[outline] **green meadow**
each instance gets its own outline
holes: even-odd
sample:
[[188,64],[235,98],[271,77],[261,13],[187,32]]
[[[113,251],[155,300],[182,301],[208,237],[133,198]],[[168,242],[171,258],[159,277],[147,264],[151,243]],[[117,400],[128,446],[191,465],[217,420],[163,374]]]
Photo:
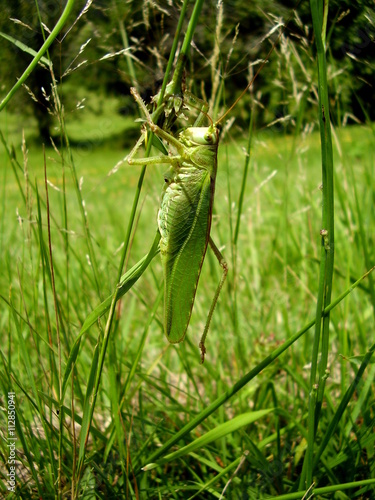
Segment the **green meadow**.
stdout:
[[[370,499],[375,497],[374,362],[375,288],[371,271],[375,263],[375,141],[372,120],[332,120],[332,192],[322,187],[322,149],[320,127],[324,121],[317,99],[306,112],[307,97],[294,103],[295,119],[292,124],[257,122],[257,110],[262,110],[261,96],[252,95],[227,116],[221,131],[211,235],[228,264],[228,275],[215,308],[207,338],[205,363],[200,364],[199,342],[222,271],[211,249],[207,250],[185,341],[170,345],[163,331],[163,277],[160,255],[156,255],[118,301],[86,330],[82,328],[90,314],[116,290],[119,273],[127,283],[129,272],[149,252],[155,237],[166,165],[149,165],[139,192],[141,167],[128,165],[126,159],[142,131],[136,108],[129,104],[121,114],[124,99],[104,92],[66,86],[70,98],[50,96],[55,110],[49,144],[40,139],[37,122],[31,114],[5,108],[0,112],[0,260],[1,402],[0,493],[8,498],[241,499]],[[324,238],[326,209],[334,224],[334,240]],[[236,98],[224,87],[219,117]],[[310,62],[314,88],[321,90],[313,55]],[[334,252],[332,283],[323,261]],[[336,81],[331,76],[323,90],[328,96]],[[15,462],[9,445],[16,436]],[[14,471],[15,487],[10,489],[9,473]],[[136,211],[132,210],[136,193],[140,193]],[[10,411],[15,408],[15,429]],[[178,129],[188,125],[180,119]]]

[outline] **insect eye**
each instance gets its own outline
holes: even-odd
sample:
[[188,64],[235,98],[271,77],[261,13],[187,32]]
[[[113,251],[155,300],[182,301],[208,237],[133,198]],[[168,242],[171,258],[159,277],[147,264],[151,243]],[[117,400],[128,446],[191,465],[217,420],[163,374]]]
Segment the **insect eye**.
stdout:
[[213,139],[211,134],[207,133],[208,134],[205,134],[204,138],[206,142],[212,142]]

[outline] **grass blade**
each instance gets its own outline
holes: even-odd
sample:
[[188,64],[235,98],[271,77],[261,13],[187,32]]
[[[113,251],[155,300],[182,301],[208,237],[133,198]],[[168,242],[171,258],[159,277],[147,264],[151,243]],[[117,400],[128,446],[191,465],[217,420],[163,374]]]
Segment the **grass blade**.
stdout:
[[149,471],[170,461],[174,460],[203,447],[210,443],[223,437],[228,434],[230,434],[243,427],[259,420],[273,411],[271,408],[266,410],[261,410],[240,415],[224,423],[209,431],[205,434],[196,439],[188,445],[172,453],[167,455],[162,459],[156,463],[149,463],[141,469],[144,471]]
[[67,0],[65,8],[60,18],[52,31],[30,64],[6,96],[0,103],[0,111],[2,110],[26,80],[35,68],[45,52],[46,52],[59,33],[62,29],[66,22],[71,12],[75,2],[75,0]]

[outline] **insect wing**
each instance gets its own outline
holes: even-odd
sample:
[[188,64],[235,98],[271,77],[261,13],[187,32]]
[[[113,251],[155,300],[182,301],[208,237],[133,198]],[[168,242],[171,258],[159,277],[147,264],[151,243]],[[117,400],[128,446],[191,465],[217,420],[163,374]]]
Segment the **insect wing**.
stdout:
[[158,219],[161,236],[160,246],[164,277],[165,288],[164,309],[164,329],[169,342],[176,343],[183,341],[188,326],[203,261],[206,252],[211,223],[214,188],[214,181],[208,170],[192,167],[180,168],[175,176],[167,181]]

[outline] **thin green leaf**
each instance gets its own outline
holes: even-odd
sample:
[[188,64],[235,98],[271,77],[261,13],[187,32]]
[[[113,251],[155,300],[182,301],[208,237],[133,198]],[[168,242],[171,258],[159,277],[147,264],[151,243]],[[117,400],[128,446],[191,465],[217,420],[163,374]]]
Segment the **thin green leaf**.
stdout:
[[78,463],[78,469],[81,467],[85,452],[85,447],[86,447],[89,429],[91,424],[90,419],[90,407],[92,403],[91,398],[93,391],[97,371],[98,365],[99,351],[99,347],[98,343],[95,347],[89,378],[87,388],[84,405],[83,412],[82,424],[80,438],[80,445]]
[[267,410],[261,410],[240,415],[226,422],[211,430],[188,445],[175,452],[167,455],[157,463],[149,463],[141,469],[145,471],[151,470],[163,464],[176,459],[205,446],[213,441],[220,439],[226,435],[234,432],[244,426],[251,424],[269,414],[274,409],[269,409]]
[[0,111],[4,108],[17,91],[25,82],[37,65],[39,61],[55,39],[65,24],[71,12],[75,2],[75,0],[68,0],[66,4],[65,8],[60,17],[57,23],[45,42],[35,56],[30,64],[26,69],[17,82],[8,93],[5,98],[1,101],[0,106]]
[[[35,57],[37,56],[37,52],[20,41],[11,36],[4,33],[0,31],[0,36],[4,38],[12,43],[17,47],[23,51]],[[49,67],[52,67],[52,62],[44,56],[40,58],[41,62]]]

